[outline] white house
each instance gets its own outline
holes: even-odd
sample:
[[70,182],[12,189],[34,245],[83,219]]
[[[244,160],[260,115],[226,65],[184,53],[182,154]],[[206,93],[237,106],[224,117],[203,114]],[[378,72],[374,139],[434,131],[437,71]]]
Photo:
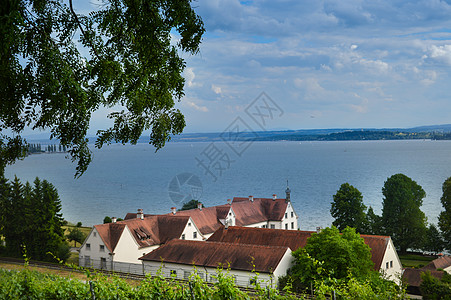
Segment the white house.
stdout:
[[[313,231],[272,230],[263,228],[229,227],[220,227],[207,241],[238,244],[278,246],[288,247],[293,251],[305,246],[309,237],[315,232]],[[387,278],[399,283],[400,277],[402,273],[402,266],[390,236],[361,235],[365,242],[370,248],[375,270],[382,272],[387,275]]]
[[[139,266],[141,264],[140,257],[153,250],[172,239],[203,240],[204,238],[194,222],[189,216],[177,216],[171,217],[163,215],[148,216],[145,219],[141,209],[135,218],[122,221],[98,225],[95,225],[80,249],[79,260],[79,266],[90,267],[136,273],[143,273]],[[133,270],[130,268],[138,268],[138,270]],[[137,267],[132,265],[137,263]]]
[[[227,223],[230,226],[238,226],[262,228],[297,230],[299,228],[298,221],[298,217],[292,205],[290,198],[290,191],[287,187],[285,199],[280,199],[274,194],[272,198],[255,198],[251,196],[245,198],[241,197],[235,197],[232,201],[229,199],[227,204],[210,207],[203,207],[200,202],[198,208],[182,211],[174,211],[168,215],[173,216],[190,216],[196,224],[204,237],[208,238],[217,230]],[[128,214],[127,217],[134,217],[134,214]]]
[[203,279],[209,282],[216,282],[218,267],[228,271],[230,276],[233,276],[236,284],[240,286],[251,286],[255,280],[255,272],[259,272],[257,280],[261,286],[276,286],[279,277],[285,275],[293,260],[291,255],[291,251],[288,247],[270,246],[235,244],[231,243],[187,241],[174,239],[151,252],[140,258],[143,263],[143,268],[146,274],[150,273],[154,275],[160,272],[167,277],[172,276],[179,279],[188,279],[191,274],[195,272]]

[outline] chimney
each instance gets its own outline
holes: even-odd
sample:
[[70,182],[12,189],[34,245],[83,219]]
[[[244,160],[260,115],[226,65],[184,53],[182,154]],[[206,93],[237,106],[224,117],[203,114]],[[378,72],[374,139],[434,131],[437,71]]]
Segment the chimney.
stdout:
[[174,216],[176,213],[176,207],[171,207],[171,211]]
[[273,200],[274,202],[277,198],[277,195],[275,194],[273,194]]
[[138,209],[137,216],[138,219],[144,219],[143,209]]
[[112,223],[116,223],[117,222],[117,218],[116,217],[112,217]]
[[231,201],[232,203],[231,199],[227,199],[227,204],[230,205],[231,205]]
[[254,200],[253,196],[249,196],[250,203],[251,202],[255,201]]
[[322,230],[322,228],[318,226],[317,228],[316,226],[316,233],[318,233],[319,234]]
[[202,203],[200,202],[199,201],[197,205],[199,210],[202,210]]

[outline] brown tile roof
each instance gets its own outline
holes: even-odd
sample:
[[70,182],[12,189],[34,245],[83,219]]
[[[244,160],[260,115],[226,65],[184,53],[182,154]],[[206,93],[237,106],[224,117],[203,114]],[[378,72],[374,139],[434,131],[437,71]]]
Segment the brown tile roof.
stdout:
[[190,216],[196,225],[199,230],[203,235],[212,233],[222,226],[220,219],[224,219],[230,208],[230,205],[219,205],[221,206],[205,207],[201,210],[198,208],[187,210],[181,211],[177,211],[175,215],[171,213],[165,215],[171,217],[182,216]]
[[227,229],[223,226],[215,232],[207,241],[222,242],[228,243],[245,244],[265,245],[272,246],[284,246],[288,247],[293,251],[305,246],[308,238],[312,235],[312,231],[281,230],[262,228],[243,227],[235,226],[229,226]]
[[[305,246],[308,239],[314,231],[284,230],[277,229],[257,228],[230,226],[227,229],[223,226],[215,232],[207,241],[223,242],[241,244],[250,244],[274,246],[284,246],[288,247],[293,251]],[[375,265],[375,271],[380,269],[385,251],[390,238],[387,236],[381,236],[361,235],[367,245],[371,248],[372,260]]]
[[219,266],[226,268],[229,266],[234,270],[252,271],[255,267],[256,272],[270,273],[275,270],[281,260],[287,251],[287,247],[262,246],[258,245],[247,245],[224,243],[201,241],[175,240],[174,239],[142,257],[140,259],[145,261],[164,262],[215,268]]
[[432,261],[427,265],[423,269],[430,270],[445,269],[451,266],[451,256],[442,256]]
[[283,219],[288,203],[283,199],[263,198],[254,198],[253,202],[250,201],[249,198],[235,197],[232,203],[232,207],[236,215],[237,221],[237,226],[243,226],[260,222],[267,221],[279,221]]
[[113,223],[109,223],[107,224],[95,225],[94,228],[96,229],[105,245],[110,251],[111,252],[113,252],[125,227],[125,224]]
[[103,224],[94,226],[98,232],[108,249],[113,252],[125,227],[127,227],[140,248],[163,244],[172,239],[180,237],[189,219],[189,216],[176,216],[172,217],[161,215],[156,216],[149,216],[142,219],[134,218],[114,223]]
[[408,284],[408,286],[419,287],[422,281],[421,277],[421,273],[429,271],[433,277],[434,277],[441,280],[444,274],[444,271],[427,270],[423,268],[421,269],[406,268],[402,275],[402,281]]
[[[285,199],[259,198],[254,198],[253,202],[246,198],[235,197],[230,206],[229,204],[210,207],[205,207],[200,210],[198,208],[182,211],[177,211],[176,215],[190,216],[201,232],[204,235],[213,233],[223,225],[229,211],[231,206],[236,216],[236,225],[241,226],[245,226],[261,222],[270,221],[279,221],[283,219],[287,206]],[[136,214],[127,214],[126,218],[136,216]],[[172,213],[167,215],[173,215]]]

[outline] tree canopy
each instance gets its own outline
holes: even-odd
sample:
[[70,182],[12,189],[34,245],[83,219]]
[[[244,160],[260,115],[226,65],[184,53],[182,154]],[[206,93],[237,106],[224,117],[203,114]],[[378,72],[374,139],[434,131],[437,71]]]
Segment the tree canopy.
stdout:
[[332,224],[340,230],[344,230],[347,226],[355,228],[357,232],[363,233],[367,233],[367,221],[365,211],[366,207],[363,203],[363,197],[358,189],[348,183],[343,183],[335,195],[333,195],[333,200],[330,211],[333,218],[335,218]]
[[364,278],[374,271],[374,264],[371,259],[371,254],[369,246],[365,244],[363,238],[352,228],[348,227],[344,229],[342,233],[334,226],[324,229],[319,233],[315,233],[309,238],[305,247],[295,250],[293,254],[295,261],[291,271],[292,276],[306,285],[316,280],[325,280],[326,278],[345,279],[351,275],[357,278]]
[[442,233],[445,244],[444,245],[447,250],[451,250],[451,177],[447,179],[443,184],[442,189],[443,193],[441,199],[441,203],[445,210],[440,213],[439,218],[439,227]]
[[422,187],[410,178],[403,174],[395,174],[386,180],[382,189],[383,196],[382,223],[384,234],[391,236],[395,245],[400,248],[401,252],[405,252],[409,248],[421,248],[425,240],[427,231],[425,214],[420,209],[424,198],[426,194]]
[[45,180],[42,181],[36,178],[33,185],[28,183],[22,184],[16,177],[13,182],[1,181],[2,196],[0,199],[0,230],[0,234],[4,237],[6,245],[6,254],[20,258],[25,250],[29,257],[39,260],[51,260],[51,257],[46,252],[50,252],[55,255],[64,260],[68,258],[68,246],[65,242],[64,231],[62,228],[63,222],[61,211],[61,204],[57,191],[53,185]]
[[97,131],[96,147],[100,148],[109,142],[136,143],[144,130],[151,130],[150,142],[158,151],[170,138],[170,134],[180,134],[186,124],[180,110],[174,108],[175,102],[183,97],[184,79],[181,75],[186,65],[179,52],[193,54],[198,52],[204,29],[202,20],[194,11],[190,0],[166,0],[144,1],[104,0],[98,10],[83,16],[75,11],[71,0],[66,1],[18,0],[3,0],[0,10],[0,96],[0,169],[20,156],[24,141],[21,136],[25,128],[50,130],[51,138],[58,139],[63,146],[67,147],[73,161],[77,162],[76,175],[81,175],[87,168],[91,160],[91,154],[86,136],[92,113],[102,107],[122,107],[108,116],[113,122],[113,126]]

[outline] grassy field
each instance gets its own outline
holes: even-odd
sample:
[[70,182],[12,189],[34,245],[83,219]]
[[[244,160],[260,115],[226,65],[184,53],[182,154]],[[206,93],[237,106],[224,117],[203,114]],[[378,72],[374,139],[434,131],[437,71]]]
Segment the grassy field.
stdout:
[[399,257],[404,268],[405,267],[416,268],[420,268],[426,265],[431,261],[435,259],[437,257],[429,256],[425,256],[418,254],[406,254],[402,255],[399,255]]
[[[69,234],[69,230],[75,228],[77,228],[85,234],[86,236],[86,238],[91,231],[92,229],[92,227],[79,227],[68,225],[65,226],[63,226],[64,231],[65,230],[64,234],[66,235]],[[76,242],[75,241],[75,246],[74,245],[74,241],[69,241],[68,239],[68,243],[69,242],[71,247],[76,247],[80,247],[81,245],[80,243]]]

